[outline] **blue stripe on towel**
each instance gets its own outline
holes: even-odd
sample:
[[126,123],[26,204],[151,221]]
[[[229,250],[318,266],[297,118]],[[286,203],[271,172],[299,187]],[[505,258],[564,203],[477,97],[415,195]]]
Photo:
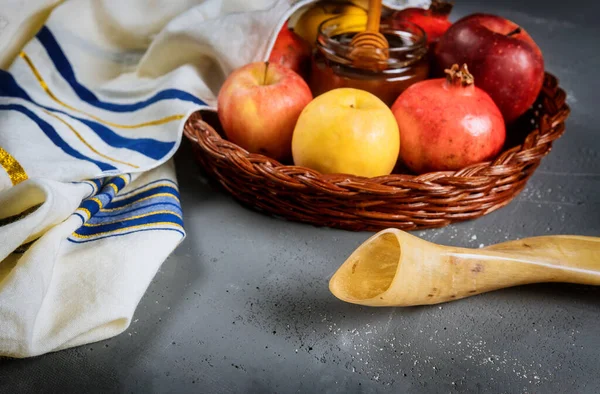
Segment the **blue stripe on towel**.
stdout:
[[117,170],[117,168],[107,163],[101,162],[84,155],[73,148],[65,141],[60,136],[51,125],[39,117],[33,112],[24,106],[17,104],[0,104],[0,110],[14,110],[19,112],[28,117],[38,125],[38,126],[51,141],[64,152],[69,155],[78,159],[84,160],[92,163],[99,167],[103,171],[108,171]]
[[96,186],[98,191],[99,190],[102,188],[103,183],[103,179],[92,179],[91,182],[93,182]]
[[177,202],[179,195],[178,190],[172,187],[168,186],[160,186],[155,188],[141,192],[131,197],[112,202],[106,206],[107,211],[109,209],[114,210],[115,208],[119,208],[131,205],[131,204],[144,198],[154,196],[158,194],[163,195],[167,194],[168,195],[174,197]]
[[63,78],[67,81],[79,98],[89,104],[102,109],[115,112],[132,112],[146,107],[159,101],[176,99],[193,103],[204,106],[206,103],[189,93],[176,89],[168,89],[160,91],[150,98],[136,103],[122,104],[106,102],[99,100],[97,96],[78,81],[77,80],[73,68],[53,35],[47,26],[43,26],[36,36],[42,45],[43,45],[56,68]]
[[[146,214],[158,211],[169,211],[182,216],[182,211],[180,205],[175,201],[168,201],[168,199],[163,197],[159,197],[152,200],[151,203],[140,203],[135,206],[113,212],[100,211],[93,217],[89,221],[90,224],[101,223],[110,220],[112,221],[122,219],[127,219],[128,217]],[[155,202],[157,200],[161,200],[163,201]]]
[[169,213],[157,213],[156,214],[152,214],[143,217],[131,219],[127,219],[113,223],[103,224],[105,225],[89,226],[81,226],[76,232],[77,235],[84,236],[89,236],[116,231],[133,227],[146,226],[158,223],[172,223],[183,227],[183,222],[181,218],[176,215]]
[[19,98],[27,101],[49,111],[62,114],[83,123],[91,129],[101,139],[110,146],[132,150],[144,155],[155,160],[160,160],[170,152],[174,146],[176,142],[165,142],[147,138],[126,138],[116,133],[109,128],[97,122],[72,115],[66,112],[39,104],[32,99],[18,84],[12,75],[4,70],[0,70],[0,96]]
[[[128,181],[125,180],[123,175],[118,177],[111,178],[110,181],[103,187],[102,191],[106,190],[110,192],[113,197],[121,190],[127,185]],[[116,192],[114,187],[116,187]],[[111,185],[113,186],[108,186]]]
[[137,192],[137,191],[147,187],[151,185],[155,185],[159,183],[164,183],[172,185],[173,187],[177,187],[177,185],[174,181],[167,179],[158,179],[142,186],[136,188],[126,193],[119,194],[116,198],[121,199],[132,194]]
[[104,185],[101,192],[90,198],[83,201],[75,215],[82,217],[81,213],[85,212],[87,217],[81,227],[74,232],[69,238],[70,242],[81,243],[143,231],[156,230],[165,230],[176,231],[185,237],[181,208],[178,198],[179,194],[174,182],[167,179],[160,179],[146,184],[122,195],[126,197],[115,201],[115,188],[118,193],[126,184],[123,179],[113,178]]
[[[88,219],[92,217],[104,207],[110,203],[116,194],[126,186],[130,179],[130,175],[126,174],[111,178],[110,180],[103,184],[102,190],[98,193],[84,200],[80,205],[78,209],[80,211],[85,212]],[[99,180],[94,180],[95,183]]]

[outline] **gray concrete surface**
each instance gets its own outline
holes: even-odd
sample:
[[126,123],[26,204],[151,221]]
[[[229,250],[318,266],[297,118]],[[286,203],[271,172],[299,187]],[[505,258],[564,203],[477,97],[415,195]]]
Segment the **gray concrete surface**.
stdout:
[[[600,393],[600,288],[571,285],[533,285],[499,291],[439,306],[401,309],[369,309],[340,302],[329,293],[326,281],[350,253],[371,234],[324,229],[273,219],[240,207],[229,196],[208,187],[198,172],[186,143],[177,158],[188,238],[163,265],[136,312],[134,322],[127,332],[111,340],[26,360],[0,360],[0,392],[149,392],[364,393],[388,392],[421,393],[473,392]],[[600,65],[598,4],[575,0],[567,2],[496,0],[488,2],[457,1],[455,18],[475,10],[498,13],[521,23],[534,37],[544,51],[547,69],[559,76],[568,93],[572,112],[565,134],[531,180],[524,192],[506,208],[475,221],[415,234],[445,244],[475,247],[527,236],[567,233],[600,236],[600,81],[597,75]]]

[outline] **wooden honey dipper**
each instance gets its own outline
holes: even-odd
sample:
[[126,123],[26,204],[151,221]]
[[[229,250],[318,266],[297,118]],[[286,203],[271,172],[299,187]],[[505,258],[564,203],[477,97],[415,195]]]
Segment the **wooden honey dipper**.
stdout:
[[368,18],[365,32],[358,32],[352,39],[350,44],[353,48],[350,54],[355,66],[371,68],[383,68],[382,63],[386,61],[389,56],[388,52],[389,44],[384,35],[379,32],[380,22],[382,7],[382,0],[369,0]]

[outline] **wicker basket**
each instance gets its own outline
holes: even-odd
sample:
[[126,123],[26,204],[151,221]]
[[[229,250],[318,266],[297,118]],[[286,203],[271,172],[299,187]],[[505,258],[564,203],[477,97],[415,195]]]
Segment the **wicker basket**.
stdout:
[[184,134],[191,140],[196,158],[206,173],[220,184],[244,205],[282,218],[323,226],[359,231],[376,231],[391,227],[408,230],[442,227],[454,222],[477,218],[507,205],[524,187],[544,156],[550,152],[553,142],[563,134],[570,110],[566,103],[566,95],[553,75],[546,74],[544,85],[535,105],[509,129],[505,150],[493,161],[476,164],[454,172],[433,172],[420,175],[398,174],[374,178],[367,178],[344,175],[324,175],[307,168],[283,164],[262,155],[250,153],[223,138],[223,133],[215,113],[208,111],[193,113],[184,127]]

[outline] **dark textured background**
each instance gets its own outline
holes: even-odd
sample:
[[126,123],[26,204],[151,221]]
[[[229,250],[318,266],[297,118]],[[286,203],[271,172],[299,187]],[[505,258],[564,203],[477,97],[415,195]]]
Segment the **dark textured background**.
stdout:
[[[188,238],[164,264],[139,306],[130,328],[122,335],[107,341],[31,359],[0,361],[0,392],[57,392],[65,389],[86,392],[317,392],[321,393],[388,392],[428,393],[473,392],[600,393],[600,288],[571,285],[534,285],[504,290],[438,306],[401,309],[372,309],[341,303],[328,292],[327,281],[340,264],[371,233],[351,233],[276,220],[240,207],[226,195],[208,187],[192,161],[188,144],[184,144],[177,160]],[[458,1],[453,19],[477,10],[503,15],[525,27],[544,50],[547,69],[559,77],[573,111],[564,134],[520,196],[507,207],[475,221],[415,234],[437,243],[476,247],[527,236],[568,233],[600,236],[600,103],[598,2],[570,1]]]

